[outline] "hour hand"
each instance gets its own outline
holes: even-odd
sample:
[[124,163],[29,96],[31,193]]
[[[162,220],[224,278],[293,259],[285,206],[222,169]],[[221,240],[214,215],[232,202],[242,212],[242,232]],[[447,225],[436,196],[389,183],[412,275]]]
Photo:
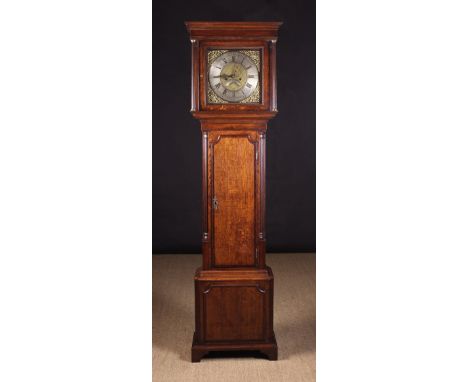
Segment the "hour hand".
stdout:
[[225,74],[221,75],[213,76],[213,78],[224,78],[222,79],[227,80],[233,77],[233,75],[228,75]]

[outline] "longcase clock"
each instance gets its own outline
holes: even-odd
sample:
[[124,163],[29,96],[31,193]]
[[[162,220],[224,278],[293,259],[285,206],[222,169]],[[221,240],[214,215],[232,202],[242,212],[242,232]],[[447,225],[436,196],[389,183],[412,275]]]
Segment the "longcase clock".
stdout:
[[276,360],[278,352],[273,326],[273,272],[265,263],[265,142],[268,121],[277,114],[276,89],[276,43],[280,22],[186,22],[192,46],[192,76],[191,113],[201,123],[202,139],[202,187],[203,203],[202,242],[203,264],[195,272],[195,330],[192,346],[192,362],[197,362],[210,351],[243,350],[257,350],[263,352],[271,360]]

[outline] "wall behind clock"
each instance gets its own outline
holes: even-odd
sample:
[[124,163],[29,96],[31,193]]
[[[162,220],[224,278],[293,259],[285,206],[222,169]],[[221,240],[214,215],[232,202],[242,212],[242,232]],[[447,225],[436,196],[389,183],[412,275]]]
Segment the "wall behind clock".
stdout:
[[201,136],[199,122],[192,118],[190,112],[190,44],[184,21],[283,21],[278,40],[278,116],[270,122],[267,134],[267,221],[267,251],[274,252],[315,251],[316,242],[315,209],[315,1],[274,0],[192,1],[172,0],[153,2],[153,253],[201,253]]

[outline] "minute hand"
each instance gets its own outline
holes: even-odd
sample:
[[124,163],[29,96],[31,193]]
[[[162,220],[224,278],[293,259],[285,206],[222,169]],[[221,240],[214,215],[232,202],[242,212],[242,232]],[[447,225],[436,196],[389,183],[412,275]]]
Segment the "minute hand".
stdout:
[[234,74],[228,75],[224,74],[226,75],[219,75],[211,77],[213,78],[221,78],[226,79],[233,78],[234,76]]

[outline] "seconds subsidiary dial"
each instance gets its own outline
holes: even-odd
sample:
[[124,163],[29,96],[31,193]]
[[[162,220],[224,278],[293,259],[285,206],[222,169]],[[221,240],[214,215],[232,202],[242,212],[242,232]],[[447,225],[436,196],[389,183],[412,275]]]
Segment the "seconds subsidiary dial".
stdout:
[[217,58],[212,64],[209,69],[209,82],[212,89],[218,97],[228,102],[235,103],[243,100],[251,95],[258,85],[259,77],[258,71],[256,66],[248,56],[238,51],[228,51]]

